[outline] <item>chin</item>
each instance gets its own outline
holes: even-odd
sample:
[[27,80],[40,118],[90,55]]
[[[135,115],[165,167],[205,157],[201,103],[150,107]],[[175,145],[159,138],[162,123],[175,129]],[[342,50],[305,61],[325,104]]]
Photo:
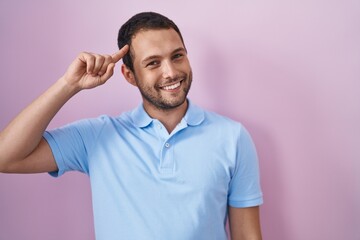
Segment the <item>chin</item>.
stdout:
[[156,108],[164,110],[170,110],[175,109],[183,105],[186,101],[186,96],[182,98],[177,100],[169,101],[164,101],[152,102],[152,106],[153,104]]

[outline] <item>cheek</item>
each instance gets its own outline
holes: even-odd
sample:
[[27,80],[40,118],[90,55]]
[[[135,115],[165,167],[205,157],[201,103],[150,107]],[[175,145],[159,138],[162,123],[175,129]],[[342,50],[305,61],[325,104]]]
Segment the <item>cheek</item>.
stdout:
[[161,74],[160,74],[156,71],[142,71],[137,73],[136,77],[138,84],[142,85],[143,86],[148,86],[156,84],[160,79],[161,81]]
[[183,62],[181,66],[181,69],[186,72],[190,72],[191,71],[191,67],[189,61],[187,60]]

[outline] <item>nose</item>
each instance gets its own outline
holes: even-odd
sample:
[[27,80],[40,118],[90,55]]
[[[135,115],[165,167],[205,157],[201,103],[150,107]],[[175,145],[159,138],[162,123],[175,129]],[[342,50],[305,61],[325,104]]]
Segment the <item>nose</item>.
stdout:
[[163,64],[163,70],[162,68],[163,73],[163,77],[164,79],[168,79],[175,78],[176,76],[176,71],[175,67],[171,61],[164,61]]

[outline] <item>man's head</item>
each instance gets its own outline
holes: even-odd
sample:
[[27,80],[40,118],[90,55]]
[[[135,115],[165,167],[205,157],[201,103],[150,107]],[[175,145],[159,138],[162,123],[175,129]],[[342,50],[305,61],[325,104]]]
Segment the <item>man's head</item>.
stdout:
[[181,106],[186,106],[186,98],[192,82],[192,73],[190,64],[187,57],[187,54],[182,37],[178,28],[171,20],[157,13],[141,13],[134,16],[123,25],[119,31],[118,44],[120,48],[127,44],[129,45],[129,53],[123,58],[122,73],[127,81],[138,88],[143,98],[144,107],[147,109],[168,110],[176,109]]
[[117,40],[119,49],[128,44],[130,48],[127,54],[123,57],[123,61],[126,66],[132,71],[134,71],[133,62],[133,57],[134,57],[131,43],[133,38],[139,31],[146,30],[174,29],[178,34],[184,46],[185,46],[180,30],[174,22],[166,17],[160,14],[153,12],[143,12],[137,14],[132,17],[126,22],[123,24],[119,31]]

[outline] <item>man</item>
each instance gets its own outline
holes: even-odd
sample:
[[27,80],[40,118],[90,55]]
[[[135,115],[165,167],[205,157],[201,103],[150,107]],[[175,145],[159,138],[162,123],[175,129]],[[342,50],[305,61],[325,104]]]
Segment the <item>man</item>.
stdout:
[[[119,31],[118,42],[120,50],[112,56],[87,53],[80,53],[62,77],[43,94],[25,109],[0,133],[0,171],[10,173],[28,173],[47,172],[56,177],[67,171],[76,170],[89,175],[92,191],[96,238],[105,240],[118,239],[194,240],[209,239],[219,240],[226,239],[225,223],[229,215],[231,239],[261,239],[259,216],[259,206],[263,200],[259,182],[258,163],[254,146],[249,135],[242,125],[224,117],[200,109],[186,98],[192,82],[192,73],[183,39],[178,28],[171,20],[157,13],[146,12],[135,15],[126,22]],[[112,76],[114,66],[123,57],[122,73],[127,81],[138,88],[144,101],[139,107],[116,117],[104,116],[94,119],[85,119],[51,131],[45,131],[49,123],[58,111],[70,98],[83,89],[93,88],[105,83]]]

